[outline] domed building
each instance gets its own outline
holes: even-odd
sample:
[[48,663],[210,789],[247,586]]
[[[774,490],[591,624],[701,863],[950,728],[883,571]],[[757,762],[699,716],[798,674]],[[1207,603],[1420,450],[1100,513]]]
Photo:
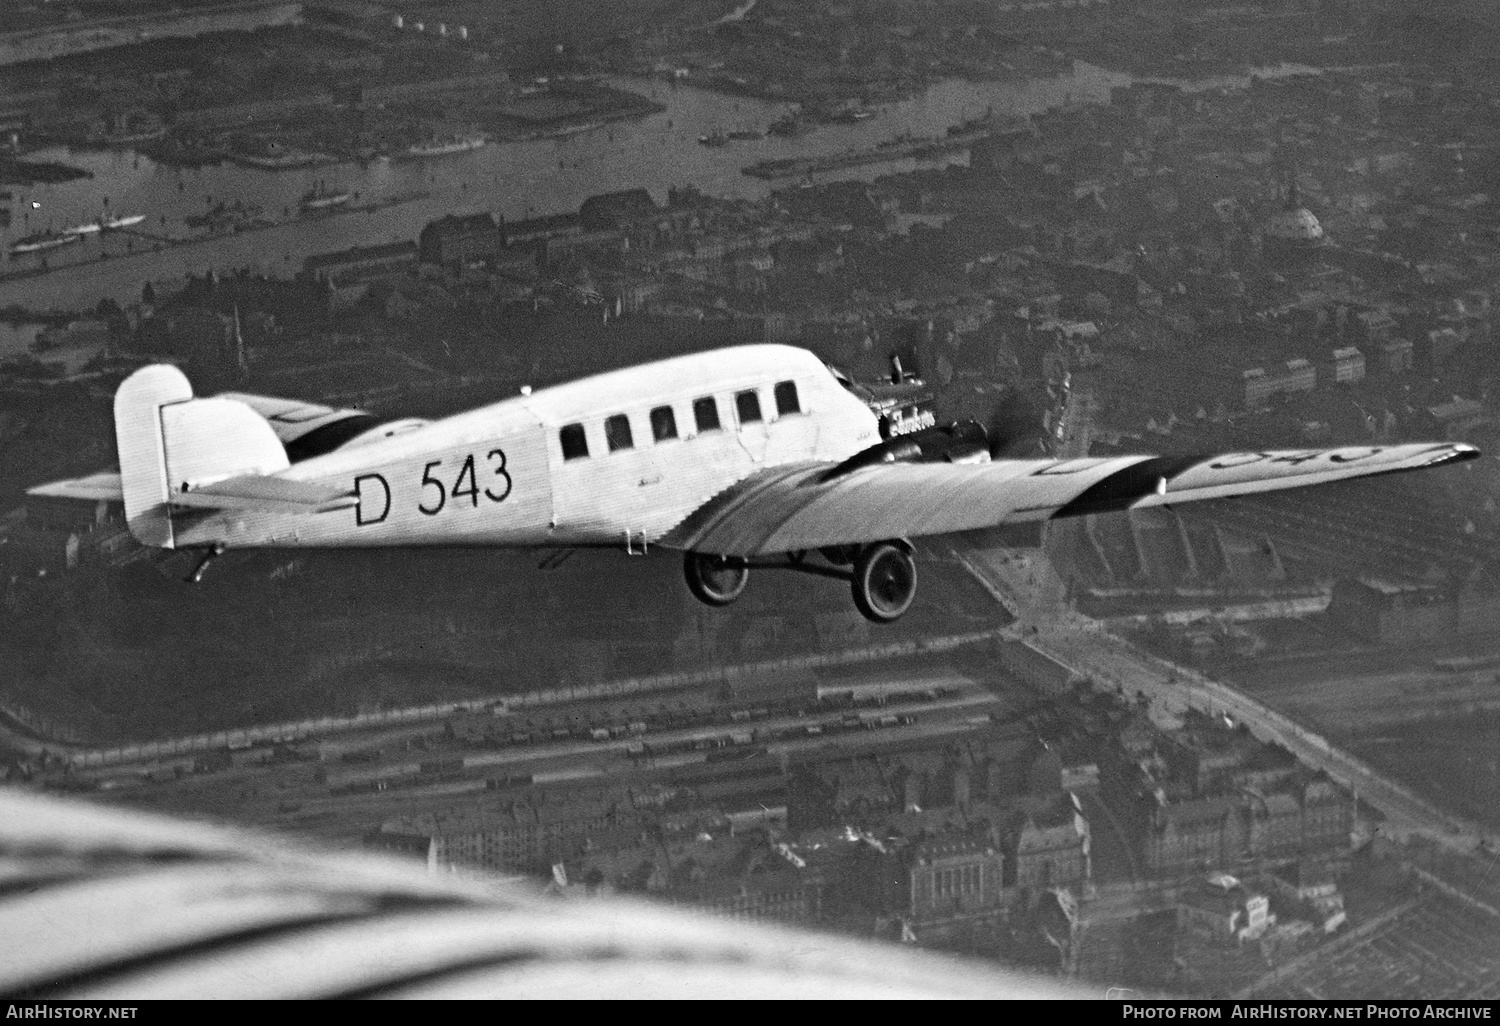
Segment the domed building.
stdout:
[[1263,235],[1268,241],[1272,239],[1287,245],[1303,247],[1317,246],[1326,240],[1326,233],[1316,216],[1304,206],[1278,212],[1268,218],[1263,230]]
[[1288,186],[1286,203],[1282,209],[1273,213],[1265,219],[1261,231],[1263,253],[1273,259],[1294,260],[1305,259],[1315,253],[1327,243],[1326,233],[1318,218],[1308,208],[1301,206],[1296,184]]

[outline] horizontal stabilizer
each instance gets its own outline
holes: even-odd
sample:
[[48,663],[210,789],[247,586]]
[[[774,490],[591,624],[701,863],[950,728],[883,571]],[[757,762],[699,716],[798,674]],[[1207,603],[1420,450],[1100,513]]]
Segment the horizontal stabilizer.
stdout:
[[118,471],[104,471],[81,478],[57,481],[36,486],[27,490],[27,495],[88,501],[106,501],[123,502],[121,477]]
[[332,511],[353,506],[357,501],[356,495],[323,485],[274,477],[247,475],[232,478],[171,495],[170,505],[204,509],[233,509],[303,513]]

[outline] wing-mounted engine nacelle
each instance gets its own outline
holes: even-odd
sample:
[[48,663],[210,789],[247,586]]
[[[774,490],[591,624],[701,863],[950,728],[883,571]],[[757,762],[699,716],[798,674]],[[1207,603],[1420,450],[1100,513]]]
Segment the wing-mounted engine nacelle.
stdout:
[[895,462],[945,462],[956,463],[987,462],[989,458],[988,437],[984,427],[976,421],[965,420],[897,435],[863,450],[834,467],[821,477],[820,482],[831,481],[866,466]]

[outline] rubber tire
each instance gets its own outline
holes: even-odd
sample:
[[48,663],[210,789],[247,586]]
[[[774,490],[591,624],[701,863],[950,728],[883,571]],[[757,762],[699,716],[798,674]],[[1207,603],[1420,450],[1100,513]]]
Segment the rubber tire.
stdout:
[[748,568],[735,564],[724,557],[703,553],[687,552],[684,559],[684,576],[690,592],[700,601],[712,607],[722,607],[730,604],[740,597],[748,582]]
[[893,622],[906,613],[914,602],[917,588],[916,564],[910,548],[890,541],[868,545],[855,560],[851,588],[854,602],[860,613],[873,622],[883,624]]

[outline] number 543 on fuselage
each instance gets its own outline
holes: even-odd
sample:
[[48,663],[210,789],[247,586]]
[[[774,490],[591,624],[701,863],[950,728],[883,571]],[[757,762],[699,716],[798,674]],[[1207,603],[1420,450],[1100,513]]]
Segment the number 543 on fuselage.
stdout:
[[776,344],[720,349],[632,367],[530,392],[442,420],[381,422],[365,413],[239,393],[200,399],[176,367],[149,365],[122,382],[113,403],[121,471],[38,486],[32,494],[121,500],[132,535],[145,545],[217,553],[227,549],[443,546],[569,547],[618,545],[633,553],[679,550],[690,590],[712,606],[737,599],[754,567],[777,567],[848,578],[856,607],[873,621],[891,622],[911,607],[917,584],[913,537],[1265,491],[1446,464],[1479,456],[1471,446],[1450,442],[1178,457],[992,460],[982,429],[972,423],[937,425],[886,437],[876,403],[805,350]]

